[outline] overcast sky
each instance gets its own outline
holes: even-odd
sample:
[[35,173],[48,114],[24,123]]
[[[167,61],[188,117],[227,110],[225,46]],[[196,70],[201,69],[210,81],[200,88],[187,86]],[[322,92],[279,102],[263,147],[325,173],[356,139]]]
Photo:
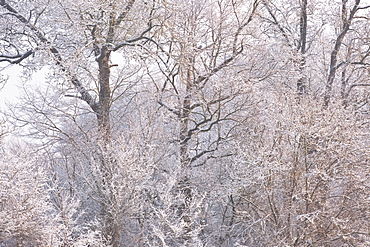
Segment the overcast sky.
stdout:
[[[21,72],[21,67],[17,65],[12,65],[3,70],[0,66],[0,73],[4,79],[8,78],[5,85],[0,85],[0,109],[4,109],[7,102],[12,103],[16,103],[18,98],[22,93],[22,79],[20,78]],[[32,82],[36,82],[45,81],[45,74],[44,76],[45,71],[41,70],[33,74],[32,78],[31,78],[26,82],[32,85]]]
[[3,108],[5,104],[6,101],[10,102],[15,101],[18,95],[18,91],[17,85],[19,86],[21,83],[21,79],[19,78],[20,72],[20,67],[16,65],[13,65],[0,72],[3,78],[8,78],[8,79],[5,84],[6,85],[1,85],[0,96],[0,107]]

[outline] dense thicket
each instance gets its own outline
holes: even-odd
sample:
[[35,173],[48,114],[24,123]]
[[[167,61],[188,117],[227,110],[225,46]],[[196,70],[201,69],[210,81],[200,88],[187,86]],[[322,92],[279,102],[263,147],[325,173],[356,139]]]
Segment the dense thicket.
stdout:
[[[370,246],[369,153],[369,83],[370,49],[369,30],[370,2],[363,0],[328,1],[324,0],[150,0],[146,1],[120,0],[57,1],[53,0],[16,1],[0,0],[0,83],[16,83],[7,79],[6,72],[11,65],[22,68],[23,93],[20,99],[2,111],[0,126],[0,246],[287,246]],[[40,70],[46,72],[45,79],[37,81],[31,77]]]

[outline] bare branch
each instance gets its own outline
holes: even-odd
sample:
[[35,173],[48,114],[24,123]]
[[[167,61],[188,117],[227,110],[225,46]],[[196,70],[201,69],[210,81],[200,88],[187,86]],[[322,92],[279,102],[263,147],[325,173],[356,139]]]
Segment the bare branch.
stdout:
[[366,6],[360,7],[357,8],[360,10],[366,9],[370,8],[370,5]]
[[266,8],[273,20],[269,20],[272,24],[276,25],[279,30],[283,36],[285,40],[288,45],[288,46],[292,47],[289,37],[287,33],[283,27],[277,19],[276,15],[272,12],[272,10],[267,1],[263,1],[263,4]]
[[128,40],[121,42],[115,46],[115,47],[111,50],[116,51],[124,46],[129,45],[133,45],[134,42],[144,39],[152,41],[153,40],[144,36],[144,35],[152,30],[152,28],[156,26],[157,25],[152,25],[150,24],[147,29],[142,32],[138,37]]
[[135,0],[130,0],[127,4],[125,8],[124,9],[124,10],[117,18],[115,22],[115,25],[120,25],[123,20],[127,15],[133,6],[133,5],[135,2]]
[[164,102],[158,101],[159,104],[171,112],[177,115],[178,116],[180,116],[180,112],[172,108],[171,108],[163,103]]
[[[57,64],[63,72],[70,76],[72,84],[74,85],[77,90],[81,95],[81,99],[87,103],[95,113],[100,113],[100,106],[99,102],[96,102],[85,87],[82,84],[74,75],[71,75],[67,68],[63,64],[63,60],[59,52],[44,35],[37,27],[32,24],[22,15],[12,7],[4,0],[0,0],[0,5],[7,10],[12,14],[22,23],[32,31],[34,32],[36,36],[40,41],[42,43],[48,47],[51,53]],[[20,62],[33,53],[32,51],[28,51],[15,62],[19,61]]]
[[10,55],[0,55],[0,62],[8,62],[12,64],[18,64],[23,61],[23,60],[27,58],[34,53],[34,50],[30,50],[26,52],[27,53],[12,56]]
[[240,50],[235,52],[232,56],[226,59],[220,64],[214,68],[208,73],[207,74],[198,76],[198,77],[195,81],[196,84],[198,84],[204,81],[205,80],[207,80],[212,76],[225,67],[231,62],[240,54],[241,54],[243,50],[243,46],[241,46]]
[[68,97],[70,97],[74,98],[83,99],[80,97],[82,96],[74,95],[67,94],[63,96]]
[[353,88],[358,87],[366,87],[370,86],[370,82],[369,84],[367,83],[362,83],[358,84],[353,84],[350,86],[346,95],[348,96]]
[[212,152],[216,151],[216,149],[212,149],[210,150],[205,150],[196,155],[191,158],[190,163],[193,163],[194,162],[203,156],[208,153],[212,153]]
[[345,15],[346,9],[346,1],[342,3],[343,23],[343,27],[341,32],[337,37],[334,47],[334,48],[331,54],[329,73],[326,86],[324,100],[324,107],[328,106],[330,100],[330,96],[337,68],[337,59],[338,53],[342,44],[343,40],[349,29],[352,21],[356,12],[357,12],[360,1],[361,0],[356,0],[356,1],[350,12],[348,19]]

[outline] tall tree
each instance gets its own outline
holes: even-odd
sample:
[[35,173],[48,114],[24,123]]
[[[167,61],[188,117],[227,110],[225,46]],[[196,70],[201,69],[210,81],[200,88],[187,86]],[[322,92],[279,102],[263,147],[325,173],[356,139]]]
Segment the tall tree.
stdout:
[[356,0],[353,5],[350,9],[348,14],[348,0],[342,0],[341,14],[342,20],[342,24],[339,33],[336,38],[334,47],[331,53],[330,60],[329,71],[325,89],[324,104],[325,108],[329,105],[334,81],[338,67],[341,65],[338,61],[339,57],[339,52],[343,43],[345,37],[350,29],[352,23],[358,10],[359,10],[360,0]]
[[[124,26],[133,21],[126,18],[135,6],[135,0],[126,1],[122,3],[118,1],[93,1],[86,4],[80,1],[62,2],[57,1],[37,2],[27,5],[27,3],[16,3],[12,1],[1,0],[0,5],[3,9],[2,18],[9,23],[14,23],[13,26],[6,25],[9,31],[2,33],[3,47],[0,56],[0,62],[7,62],[11,64],[18,64],[31,59],[33,54],[43,52],[49,54],[49,61],[41,63],[40,66],[46,65],[53,61],[55,69],[60,71],[63,75],[73,86],[78,94],[74,96],[87,103],[96,116],[100,134],[102,140],[108,141],[111,135],[110,116],[110,109],[112,102],[112,89],[110,73],[111,67],[116,65],[111,63],[111,54],[118,51],[126,46],[134,46],[142,40],[149,40],[146,36],[153,29],[153,16],[154,2],[139,7],[136,11],[143,11],[143,25],[139,23],[137,27],[138,31],[133,32]],[[81,78],[78,71],[82,69],[88,70],[91,74],[90,79],[95,81],[84,83],[87,78]],[[54,22],[45,23],[52,8],[56,17]],[[96,95],[92,93],[90,88],[93,84],[97,85]],[[92,72],[89,67],[96,68]],[[147,5],[147,8],[140,8]],[[74,63],[68,60],[73,59]]]
[[[60,77],[49,78],[67,88],[74,87],[75,93],[65,93],[65,97],[74,97],[87,104],[96,117],[96,124],[98,131],[98,137],[95,150],[99,152],[99,157],[104,183],[110,184],[112,177],[111,163],[114,162],[106,150],[111,140],[111,120],[110,113],[115,91],[123,85],[112,83],[111,70],[118,65],[112,63],[112,53],[118,54],[128,46],[138,47],[149,40],[154,25],[156,1],[147,2],[125,1],[58,1],[46,1],[22,2],[1,0],[0,4],[2,8],[1,15],[5,30],[1,35],[2,44],[0,58],[0,63],[19,64],[31,69],[29,64],[35,64],[40,68],[45,66]],[[106,201],[102,200],[103,215],[106,221],[104,225],[106,238],[113,246],[118,246],[120,239],[118,228],[114,226],[114,217],[111,212],[105,210]],[[57,126],[55,120],[47,117],[44,110],[40,110],[45,119],[38,122],[50,131],[58,132],[73,145],[77,143]],[[109,185],[105,194],[110,200],[114,195]],[[69,113],[73,109],[62,110],[58,108],[59,112]],[[77,149],[84,150],[83,146]]]
[[[306,93],[308,89],[307,86],[307,75],[305,70],[308,45],[313,42],[313,35],[308,35],[308,31],[314,32],[317,30],[308,30],[308,0],[303,0],[301,1],[291,1],[287,2],[281,1],[275,3],[270,1],[263,1],[263,4],[267,11],[269,16],[265,17],[268,23],[273,26],[282,37],[284,43],[292,49],[294,65],[299,75],[296,84],[298,95],[302,95]],[[294,13],[296,8],[298,13]],[[312,39],[308,41],[308,37]]]
[[184,203],[180,207],[180,216],[184,222],[184,241],[189,241],[194,223],[189,208],[192,201],[192,191],[195,185],[191,181],[195,167],[205,165],[222,143],[230,137],[231,130],[244,118],[239,115],[244,111],[248,104],[248,99],[237,81],[231,77],[227,78],[227,73],[231,73],[233,66],[243,66],[245,62],[242,57],[245,46],[249,42],[247,35],[249,26],[256,15],[259,5],[259,1],[197,1],[192,0],[188,1],[168,1],[167,11],[177,18],[169,18],[167,32],[162,43],[165,44],[159,52],[160,59],[158,64],[165,78],[161,84],[156,83],[160,96],[159,103],[162,108],[172,114],[178,127],[178,159],[180,163],[181,176],[178,180],[179,191],[185,195]]

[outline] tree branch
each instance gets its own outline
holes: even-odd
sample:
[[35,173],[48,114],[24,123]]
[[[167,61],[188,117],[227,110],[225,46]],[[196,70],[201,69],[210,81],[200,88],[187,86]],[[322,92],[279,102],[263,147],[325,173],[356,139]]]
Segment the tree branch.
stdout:
[[365,87],[370,86],[370,84],[364,83],[360,83],[362,84],[354,84],[350,86],[346,95],[348,96],[353,88],[356,87]]
[[209,79],[212,76],[219,71],[225,67],[237,57],[243,50],[243,46],[241,46],[240,50],[235,52],[232,56],[227,59],[226,59],[220,64],[214,68],[208,73],[207,74],[198,76],[198,77],[195,81],[196,84],[198,84],[205,80]]
[[11,64],[18,64],[28,57],[34,53],[34,50],[30,50],[26,52],[27,53],[12,56],[10,55],[0,55],[0,62],[9,62]]
[[239,49],[237,47],[238,39],[242,30],[251,22],[257,10],[258,4],[259,6],[259,1],[255,0],[253,4],[253,7],[252,12],[246,22],[240,25],[234,35],[234,38],[231,57],[230,57],[226,59],[220,64],[219,65],[214,67],[209,73],[202,75],[198,76],[196,80],[195,79],[195,84],[199,84],[205,80],[207,80],[216,73],[225,67],[231,62],[240,54],[241,54],[244,48],[242,42]]
[[346,10],[346,2],[343,2],[342,6],[343,22],[343,27],[341,32],[337,37],[334,47],[333,51],[331,53],[329,72],[329,73],[325,90],[324,103],[324,107],[327,107],[329,103],[330,99],[330,95],[332,90],[332,86],[334,81],[336,71],[338,67],[337,65],[338,53],[342,44],[343,40],[349,29],[352,21],[356,12],[357,12],[360,2],[360,0],[356,0],[354,5],[350,12],[348,19],[345,15],[344,17]]
[[276,15],[272,12],[272,10],[268,4],[267,1],[263,1],[263,4],[266,8],[273,20],[269,20],[272,24],[276,25],[279,30],[283,36],[285,40],[289,47],[292,47],[290,40],[288,35],[280,23],[277,19]]
[[179,117],[180,116],[180,112],[176,110],[171,108],[163,103],[164,102],[158,101],[159,105],[163,106],[165,108],[171,112],[175,114]]
[[148,28],[141,33],[138,37],[128,40],[119,43],[111,50],[116,51],[124,46],[129,45],[133,45],[133,43],[142,39],[146,39],[151,41],[151,39],[144,36],[147,33],[152,30],[152,28],[156,26],[157,25],[153,25],[149,24]]
[[130,0],[127,4],[125,8],[124,9],[124,10],[117,18],[115,22],[115,25],[120,25],[120,24],[127,15],[131,9],[133,5],[135,2],[135,0]]
[[360,7],[357,8],[360,10],[366,9],[370,8],[370,5],[366,6]]
[[[67,68],[63,64],[63,60],[59,52],[44,35],[37,27],[32,24],[22,15],[12,7],[4,0],[0,0],[0,6],[4,8],[17,18],[17,19],[32,31],[33,31],[42,44],[46,45],[51,53],[57,64],[63,72],[67,73],[67,75],[71,77],[71,82],[75,87],[78,92],[81,96],[81,99],[87,103],[95,113],[100,114],[100,103],[95,101],[88,91],[76,77],[69,72]],[[33,53],[33,49],[27,52],[17,60],[12,63],[20,62]]]
[[196,160],[200,158],[204,155],[208,153],[210,153],[216,151],[216,149],[213,149],[209,150],[205,150],[199,153],[191,158],[190,163],[192,163],[196,161]]

